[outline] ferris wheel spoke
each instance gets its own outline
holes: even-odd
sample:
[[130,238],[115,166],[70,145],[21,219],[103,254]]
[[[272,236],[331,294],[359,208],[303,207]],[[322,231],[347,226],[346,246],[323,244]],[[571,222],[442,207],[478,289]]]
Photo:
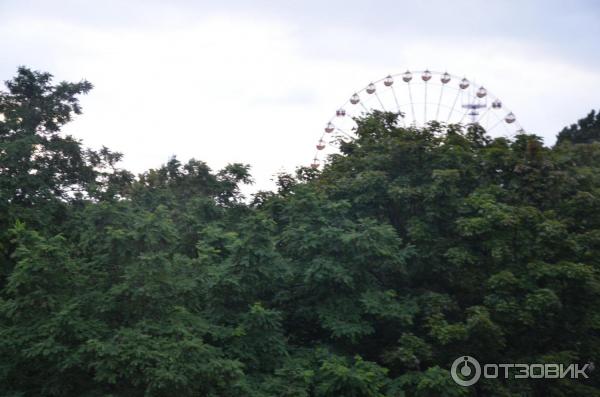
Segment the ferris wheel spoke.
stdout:
[[440,117],[439,116],[440,107],[443,95],[445,85],[442,85],[440,91],[440,93],[437,105],[436,114],[435,118],[436,120]]
[[338,127],[336,127],[336,131],[340,132],[346,136],[347,137],[351,139],[353,139],[353,138],[349,133],[342,129]]
[[408,87],[409,96],[411,107],[412,116],[413,120],[413,124],[416,125],[416,120],[414,106],[414,102],[412,96],[412,92],[410,84],[410,82],[407,83]]
[[459,119],[459,124],[462,124],[463,121],[468,114],[469,113],[469,109],[467,107],[467,109],[463,114],[460,120]]
[[446,122],[448,123],[449,122],[451,117],[454,112],[455,107],[459,97],[460,97],[461,92],[459,91],[458,90],[454,100],[450,111],[447,117],[447,118]]
[[385,106],[383,104],[378,94],[376,93],[378,92],[374,92],[375,96],[377,99],[381,107],[381,110],[385,112],[386,112]]
[[511,132],[506,123],[502,123],[502,121],[503,121],[505,120],[501,120],[501,122],[506,135],[510,136],[511,134]]
[[489,112],[491,109],[491,107],[487,107],[485,111],[480,115],[479,116],[476,121],[478,123],[480,123]]
[[427,82],[425,82],[424,91],[424,124],[428,123],[427,122]]
[[397,111],[401,118],[402,118],[403,126],[406,127],[405,115],[403,115],[403,114],[400,107],[395,90],[393,86],[389,87],[391,88],[394,100],[396,105]]
[[498,125],[504,121],[503,119],[499,119],[488,131],[490,131],[497,127]]

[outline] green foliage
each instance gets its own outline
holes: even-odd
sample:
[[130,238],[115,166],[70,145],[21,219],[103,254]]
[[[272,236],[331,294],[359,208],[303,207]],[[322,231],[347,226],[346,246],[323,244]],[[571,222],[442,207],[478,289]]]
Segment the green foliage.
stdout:
[[580,119],[577,123],[563,129],[557,136],[557,145],[567,141],[574,144],[583,143],[589,143],[600,140],[600,113],[593,110],[584,118]]
[[468,396],[471,394],[469,389],[457,385],[451,378],[449,371],[442,369],[436,365],[423,372],[409,372],[396,379],[391,382],[387,396],[392,397],[457,397]]
[[484,380],[469,389],[454,384],[449,373],[450,364],[458,357],[469,353],[483,363],[600,363],[600,144],[594,141],[595,113],[561,134],[559,145],[548,149],[536,135],[491,139],[479,128],[432,123],[426,128],[399,128],[396,114],[376,112],[358,120],[357,139],[343,143],[322,172],[301,167],[295,175],[279,174],[277,192],[259,192],[247,203],[240,186],[252,182],[248,165],[233,164],[214,172],[204,162],[171,160],[136,177],[116,166],[121,156],[104,148],[98,151],[84,150],[79,142],[61,134],[60,128],[81,110],[77,98],[91,89],[89,82],[52,84],[51,75],[22,68],[0,96],[0,257],[0,391],[6,396],[56,396],[373,397],[599,395],[600,384],[594,374],[587,381]]
[[319,370],[315,396],[320,397],[346,396],[351,397],[385,397],[381,392],[387,381],[386,376],[387,370],[372,362],[365,361],[359,356],[355,356],[352,361],[334,356],[328,359],[324,360]]

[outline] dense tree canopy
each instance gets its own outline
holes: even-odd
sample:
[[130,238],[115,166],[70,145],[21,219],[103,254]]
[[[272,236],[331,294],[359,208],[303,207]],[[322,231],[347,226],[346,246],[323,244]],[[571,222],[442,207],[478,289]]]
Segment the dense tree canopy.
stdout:
[[577,123],[563,129],[557,136],[557,144],[559,144],[568,141],[572,143],[590,143],[596,141],[600,141],[600,113],[593,110],[584,118],[580,119]]
[[22,68],[0,96],[0,243],[0,392],[6,396],[174,396],[324,397],[543,396],[600,395],[596,372],[586,380],[556,379],[483,380],[468,389],[453,383],[448,370],[455,358],[468,353],[484,363],[600,363],[600,142],[566,138],[550,149],[535,134],[493,139],[478,128],[433,123],[422,129],[397,127],[398,114],[376,113],[361,118],[355,141],[343,143],[323,171],[300,167],[295,175],[279,175],[277,192],[261,192],[245,201],[239,186],[252,182],[248,165],[234,164],[214,173],[203,161],[180,162],[176,159],[136,177],[117,166],[121,155],[103,148],[99,151],[84,149],[79,141],[60,132],[60,127],[81,111],[76,97],[92,88],[88,82],[52,84],[51,75]]

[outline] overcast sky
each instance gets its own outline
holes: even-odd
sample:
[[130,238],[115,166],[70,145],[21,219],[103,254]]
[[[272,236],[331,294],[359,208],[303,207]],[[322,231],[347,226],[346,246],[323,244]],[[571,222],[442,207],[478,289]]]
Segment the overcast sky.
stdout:
[[455,0],[451,1],[240,1],[155,1],[151,0],[57,1],[0,0],[0,80],[12,78],[19,64],[53,73],[57,80],[80,81],[83,77],[94,84],[94,90],[81,100],[85,111],[65,131],[83,140],[86,146],[97,148],[103,145],[125,154],[124,166],[136,172],[159,166],[175,154],[181,161],[194,157],[217,169],[232,161],[251,164],[258,188],[269,188],[272,174],[310,163],[316,143],[328,118],[352,93],[372,80],[407,70],[444,70],[482,83],[516,113],[523,128],[544,137],[547,144],[553,144],[556,132],[600,105],[600,1]]

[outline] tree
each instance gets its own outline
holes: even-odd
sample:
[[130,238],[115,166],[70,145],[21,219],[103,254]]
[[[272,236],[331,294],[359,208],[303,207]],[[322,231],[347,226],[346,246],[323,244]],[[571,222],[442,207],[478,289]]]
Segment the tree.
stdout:
[[557,136],[557,145],[562,143],[568,141],[574,144],[581,143],[591,143],[600,140],[600,112],[592,110],[587,116],[577,121],[577,123],[563,129]]
[[[448,371],[455,358],[470,354],[483,363],[600,363],[600,143],[561,143],[549,149],[537,135],[521,134],[512,139],[491,138],[479,127],[432,123],[423,128],[399,128],[398,115],[377,111],[358,120],[357,139],[340,143],[341,153],[331,156],[323,171],[306,168],[277,176],[278,191],[259,193],[247,204],[239,186],[252,182],[248,165],[232,164],[215,173],[201,160],[180,161],[175,158],[136,177],[116,166],[121,156],[104,148],[97,152],[84,149],[80,142],[60,134],[60,127],[81,110],[76,97],[90,89],[89,82],[52,84],[50,75],[21,68],[0,98],[0,155],[0,249],[2,253],[0,285],[0,390],[10,396],[161,396],[262,397],[533,396],[600,395],[598,377],[587,380],[482,379],[469,389],[455,384]],[[585,135],[597,117],[593,115],[574,129],[575,141]]]
[[14,249],[6,232],[19,220],[39,230],[46,230],[56,233],[67,216],[69,202],[85,199],[115,198],[122,194],[132,179],[131,173],[115,167],[122,155],[103,148],[99,151],[84,149],[79,141],[70,136],[63,136],[60,132],[61,127],[72,119],[73,115],[82,114],[77,96],[88,93],[92,86],[87,80],[77,83],[61,82],[53,86],[52,75],[20,67],[15,78],[5,83],[8,91],[0,93],[0,201],[0,286],[14,264],[10,258]]

